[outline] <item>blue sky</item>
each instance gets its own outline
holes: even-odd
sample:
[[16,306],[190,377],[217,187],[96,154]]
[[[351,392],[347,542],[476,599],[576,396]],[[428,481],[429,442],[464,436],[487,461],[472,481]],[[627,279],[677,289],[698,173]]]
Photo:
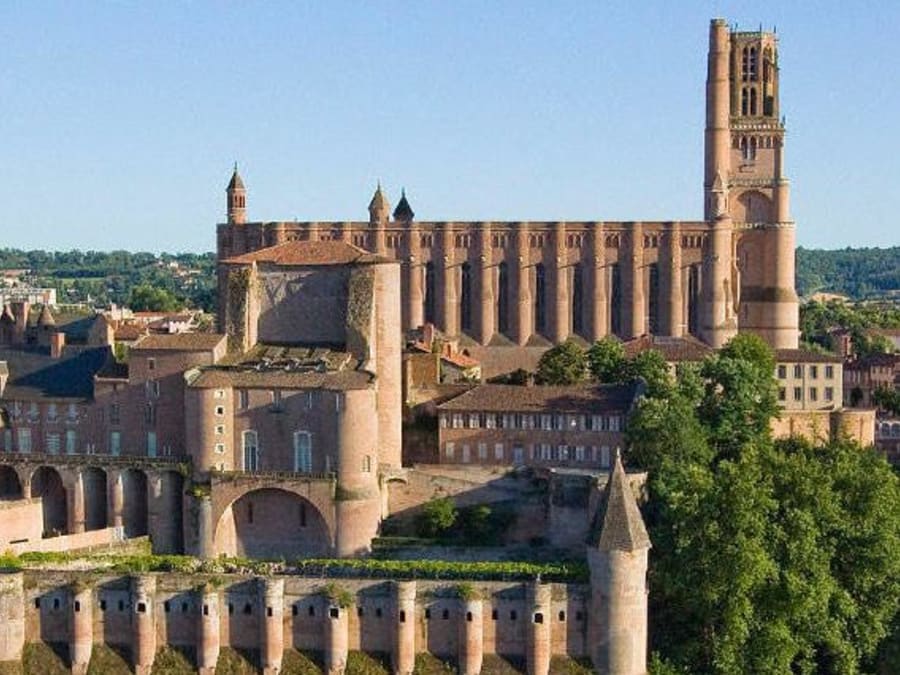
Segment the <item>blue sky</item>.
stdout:
[[708,20],[719,15],[748,29],[776,26],[781,39],[782,107],[789,128],[786,155],[800,246],[828,247],[899,244],[900,170],[900,2],[694,2],[285,2],[52,3],[10,0],[0,4],[0,247],[212,251],[231,165],[238,161],[247,186],[251,219],[362,220],[377,179],[395,204],[404,185],[419,219],[697,219],[702,211],[703,99]]

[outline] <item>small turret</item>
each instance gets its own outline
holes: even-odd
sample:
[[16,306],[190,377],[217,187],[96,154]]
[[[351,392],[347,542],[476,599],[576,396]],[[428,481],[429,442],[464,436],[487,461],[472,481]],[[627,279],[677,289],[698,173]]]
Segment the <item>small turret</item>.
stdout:
[[232,176],[226,189],[227,199],[227,222],[230,224],[242,224],[246,222],[246,190],[243,182],[238,172],[237,164],[235,163]]
[[402,189],[401,193],[401,197],[393,213],[393,217],[395,221],[407,223],[414,221],[415,214],[408,201],[405,193],[405,189]]
[[597,671],[613,675],[642,675],[646,674],[647,627],[648,617],[646,576],[650,541],[633,492],[618,453],[603,494],[594,521],[588,545],[588,555],[591,583],[592,660]]
[[390,214],[390,205],[383,193],[381,186],[379,182],[368,207],[370,218],[370,223],[375,224],[383,224],[388,221]]

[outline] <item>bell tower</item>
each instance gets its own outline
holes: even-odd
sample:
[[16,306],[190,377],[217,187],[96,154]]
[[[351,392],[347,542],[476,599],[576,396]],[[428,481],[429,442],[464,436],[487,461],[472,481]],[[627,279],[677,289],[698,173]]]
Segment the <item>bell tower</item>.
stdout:
[[243,182],[238,172],[237,164],[235,164],[232,177],[226,189],[227,203],[227,222],[230,224],[244,224],[246,221],[246,190]]
[[726,208],[732,231],[730,251],[712,252],[720,261],[725,258],[728,291],[725,314],[735,316],[739,330],[758,334],[775,348],[793,348],[798,344],[798,302],[795,290],[795,226],[789,211],[789,184],[784,174],[785,124],[780,114],[778,41],[774,32],[731,30],[722,19],[714,19],[710,26],[709,67],[707,82],[707,112],[705,146],[705,219],[711,223],[721,222],[721,189],[724,182]]

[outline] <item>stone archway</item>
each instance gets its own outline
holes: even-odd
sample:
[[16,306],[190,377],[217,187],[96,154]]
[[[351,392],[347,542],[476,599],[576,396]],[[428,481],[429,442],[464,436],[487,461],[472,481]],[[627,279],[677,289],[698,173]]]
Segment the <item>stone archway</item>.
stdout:
[[48,466],[41,466],[34,473],[32,477],[32,497],[38,497],[42,498],[43,522],[43,537],[67,534],[68,514],[67,491],[57,470]]
[[107,491],[107,473],[99,467],[87,467],[82,472],[82,488],[84,492],[85,530],[95,530],[107,528],[108,518],[107,506],[108,502]]
[[148,535],[148,492],[147,477],[145,473],[137,469],[125,469],[121,475],[123,498],[124,502],[122,520],[125,536],[129,538]]
[[17,473],[13,467],[6,465],[0,465],[0,501],[5,500],[15,500],[23,498],[23,491],[21,482]]
[[214,554],[266,559],[312,557],[327,555],[330,549],[329,529],[325,519],[312,502],[293,492],[277,488],[261,488],[244,493],[225,508],[215,528]]

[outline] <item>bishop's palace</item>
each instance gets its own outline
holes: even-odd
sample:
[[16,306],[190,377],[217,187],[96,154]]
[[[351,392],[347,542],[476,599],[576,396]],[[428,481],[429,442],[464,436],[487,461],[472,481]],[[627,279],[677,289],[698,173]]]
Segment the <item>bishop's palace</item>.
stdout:
[[[386,654],[392,673],[412,675],[417,654],[429,651],[472,675],[497,654],[518,662],[531,675],[549,675],[558,659],[588,659],[601,674],[642,675],[647,667],[647,566],[650,543],[636,502],[643,476],[623,470],[624,428],[643,385],[522,386],[445,381],[441,368],[465,370],[480,362],[485,376],[531,366],[550,345],[572,338],[587,343],[608,335],[678,346],[678,359],[697,361],[741,331],[758,334],[777,350],[784,431],[871,427],[874,420],[840,408],[841,360],[798,350],[798,301],[794,288],[795,227],[789,212],[776,35],[768,32],[738,32],[716,19],[709,25],[703,219],[656,222],[420,222],[404,193],[393,212],[379,185],[365,222],[253,222],[247,218],[248,193],[236,169],[227,188],[227,222],[217,225],[218,333],[149,334],[130,345],[126,362],[112,358],[117,329],[105,315],[71,318],[19,300],[0,313],[0,552],[57,551],[130,545],[133,538],[148,536],[155,553],[185,553],[207,560],[227,556],[273,559],[368,556],[387,522],[413,524],[427,502],[448,495],[462,506],[483,503],[512,513],[503,544],[527,549],[535,543],[587,562],[590,579],[475,579],[475,594],[448,594],[443,581],[340,579],[357,610],[321,590],[325,580],[299,574],[219,575],[215,584],[177,573],[116,573],[112,569],[0,572],[0,665],[20,662],[27,643],[58,644],[73,672],[85,673],[93,650],[106,644],[127,655],[136,673],[151,673],[159,646],[188,650],[201,673],[213,673],[224,647],[252,651],[262,672],[279,673],[287,649],[321,653],[324,672],[342,675],[351,650]],[[441,351],[446,340],[459,346],[453,354]]]

